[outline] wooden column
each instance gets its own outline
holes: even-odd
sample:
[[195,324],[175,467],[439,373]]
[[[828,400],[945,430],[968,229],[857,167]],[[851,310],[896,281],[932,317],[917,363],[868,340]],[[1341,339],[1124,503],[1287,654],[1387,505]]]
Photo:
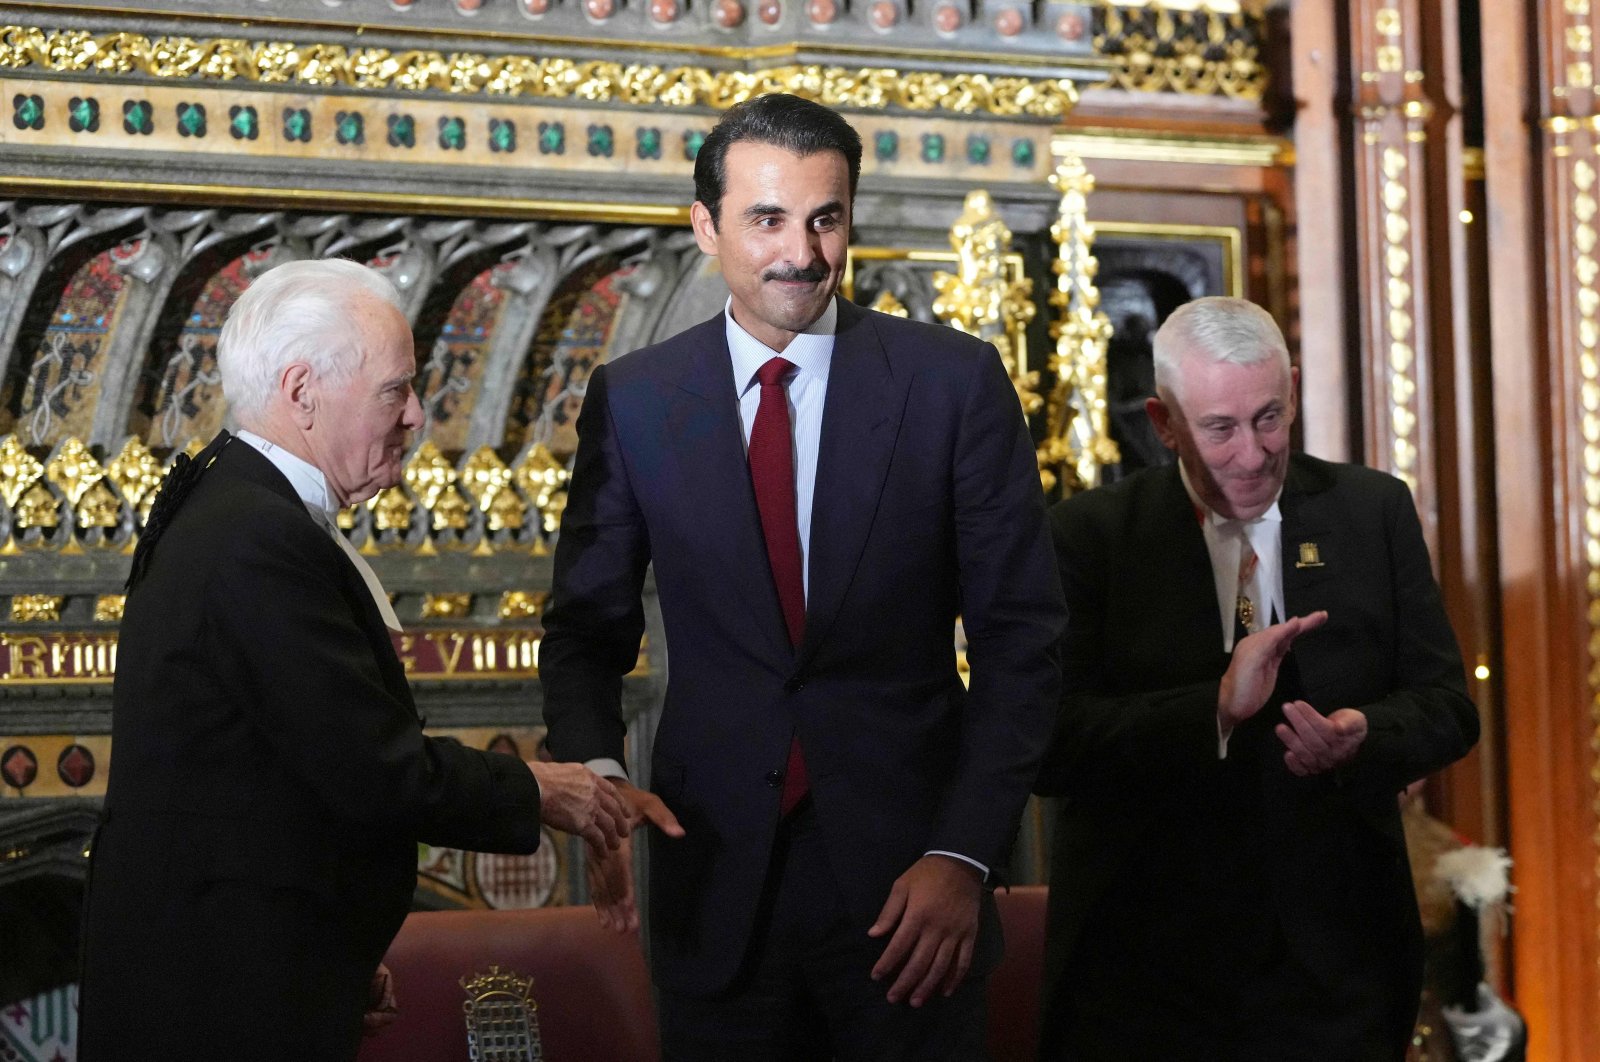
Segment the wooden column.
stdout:
[[1353,0],[1348,7],[1356,125],[1354,163],[1363,430],[1365,463],[1397,475],[1412,489],[1429,543],[1437,558],[1437,478],[1434,470],[1432,372],[1434,329],[1429,314],[1432,275],[1426,207],[1429,162],[1426,146],[1435,105],[1425,95],[1422,62],[1422,3],[1418,0]]
[[1590,0],[1484,0],[1482,5],[1489,271],[1505,708],[1511,850],[1514,860],[1513,992],[1532,1029],[1531,1059],[1541,1062],[1600,1059],[1600,910],[1596,719],[1600,704],[1600,246],[1600,160],[1597,156],[1595,74],[1596,17]]
[[[1350,0],[1348,7],[1355,296],[1360,318],[1351,400],[1359,412],[1360,460],[1404,479],[1412,491],[1469,673],[1491,665],[1496,637],[1493,493],[1488,457],[1474,443],[1489,418],[1488,374],[1475,369],[1465,224],[1466,186],[1461,125],[1457,0]],[[1478,750],[1429,787],[1430,809],[1472,837],[1496,844],[1501,838],[1497,709],[1492,682],[1472,679],[1472,691],[1487,726]]]
[[1305,451],[1328,460],[1349,461],[1359,457],[1359,419],[1351,403],[1350,314],[1355,300],[1347,282],[1347,164],[1344,147],[1344,117],[1339,99],[1345,64],[1340,42],[1341,4],[1300,2],[1289,7],[1295,116],[1295,159],[1292,240],[1296,272],[1295,317],[1291,334],[1297,339],[1301,374],[1301,430]]

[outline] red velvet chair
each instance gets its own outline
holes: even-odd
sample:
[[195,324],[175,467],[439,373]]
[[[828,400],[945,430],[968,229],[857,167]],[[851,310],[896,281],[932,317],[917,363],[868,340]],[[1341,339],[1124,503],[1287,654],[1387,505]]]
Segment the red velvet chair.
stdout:
[[995,894],[1005,938],[1005,957],[991,976],[988,988],[988,1046],[991,1062],[1036,1062],[1039,1033],[1039,1000],[1042,977],[1048,888],[1044,886],[1018,886]]
[[[546,1058],[591,1062],[660,1062],[649,976],[636,940],[602,929],[592,908],[585,906],[512,911],[421,912],[410,915],[384,960],[394,975],[399,1016],[395,1023],[363,1043],[358,1062],[466,1062],[468,1055],[462,1005],[466,998],[459,982],[498,965],[502,971],[535,978],[532,987]],[[1042,972],[1047,888],[1027,885],[995,894],[1006,940],[1006,955],[988,983],[988,1047],[992,1062],[1035,1062],[1038,1037],[1038,1002]]]
[[479,910],[412,913],[384,959],[393,976],[399,1013],[397,1021],[363,1042],[359,1062],[467,1062],[468,1053],[463,1005],[467,998],[459,982],[497,966],[503,971],[533,978],[532,990],[546,1058],[590,1062],[659,1062],[659,1050],[649,978],[637,938],[603,930],[591,906],[499,911]]

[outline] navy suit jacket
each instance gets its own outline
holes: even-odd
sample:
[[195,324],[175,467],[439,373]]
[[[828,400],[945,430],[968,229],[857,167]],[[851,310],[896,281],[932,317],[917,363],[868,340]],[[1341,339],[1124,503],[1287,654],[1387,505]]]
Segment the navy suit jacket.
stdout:
[[[1046,1044],[1059,1034],[1062,979],[1084,972],[1075,951],[1085,925],[1104,926],[1117,900],[1162,861],[1182,859],[1188,839],[1175,833],[1188,808],[1216,808],[1231,771],[1245,771],[1259,833],[1243,834],[1241,853],[1207,853],[1215,867],[1260,851],[1268,911],[1296,958],[1328,985],[1385,980],[1392,986],[1396,1045],[1408,1037],[1421,982],[1421,933],[1397,804],[1402,787],[1464,755],[1478,737],[1478,720],[1409,492],[1399,481],[1378,471],[1293,455],[1280,501],[1284,604],[1289,617],[1327,609],[1327,624],[1296,641],[1273,699],[1230,739],[1228,764],[1217,760],[1218,683],[1226,668],[1210,557],[1176,465],[1156,468],[1061,502],[1050,513],[1071,617],[1063,658],[1066,687],[1057,733],[1037,791],[1061,798],[1053,850],[1045,993]],[[1289,773],[1273,730],[1285,696],[1299,696],[1324,714],[1350,706],[1366,713],[1369,731],[1356,759],[1334,773],[1305,779]],[[1188,953],[1176,939],[1170,949],[1201,982],[1225,976],[1221,958]],[[1160,902],[1180,912],[1196,905],[1193,893],[1173,889]]]
[[[686,991],[715,991],[731,980],[746,949],[779,817],[779,782],[793,734],[804,749],[818,821],[851,912],[864,931],[884,904],[894,879],[931,848],[1002,867],[1049,733],[1059,687],[1058,642],[1065,621],[1033,448],[1014,389],[993,347],[953,330],[878,314],[841,301],[824,409],[810,539],[810,585],[804,643],[792,649],[770,571],[750,480],[723,315],[596,370],[589,383],[540,657],[550,749],[564,761],[623,756],[620,679],[635,663],[644,626],[640,587],[652,563],[668,644],[668,684],[651,766],[651,783],[688,831],[681,841],[652,836],[650,849],[652,957],[661,983]],[[952,634],[959,613],[970,643],[971,689],[958,676]]]

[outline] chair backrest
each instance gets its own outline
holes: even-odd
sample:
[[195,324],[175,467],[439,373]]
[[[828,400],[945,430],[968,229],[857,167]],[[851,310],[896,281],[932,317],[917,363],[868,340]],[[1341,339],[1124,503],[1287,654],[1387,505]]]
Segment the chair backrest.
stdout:
[[363,1043],[359,1062],[469,1062],[461,980],[492,967],[534,979],[531,987],[545,1059],[591,1062],[659,1062],[659,1049],[649,979],[637,936],[623,936],[602,928],[591,906],[507,911],[478,910],[412,913],[383,960],[393,975],[399,1015],[394,1023]]
[[1005,954],[1001,963],[991,975],[988,987],[987,1045],[991,1062],[1036,1062],[1039,1036],[1039,1003],[1042,978],[1048,890],[1047,886],[1020,886],[996,892],[995,897],[1005,937]]

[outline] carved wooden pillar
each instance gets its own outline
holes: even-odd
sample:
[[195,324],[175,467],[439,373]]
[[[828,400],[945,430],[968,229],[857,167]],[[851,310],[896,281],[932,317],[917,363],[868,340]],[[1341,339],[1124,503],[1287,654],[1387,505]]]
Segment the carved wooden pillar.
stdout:
[[1349,7],[1356,125],[1354,162],[1361,335],[1364,453],[1366,463],[1402,478],[1413,491],[1431,548],[1437,545],[1437,483],[1433,467],[1432,330],[1427,310],[1430,303],[1429,231],[1425,211],[1428,176],[1427,137],[1434,106],[1424,94],[1420,0],[1353,0]]
[[1482,5],[1492,346],[1510,835],[1516,891],[1513,927],[1514,992],[1533,1032],[1529,1058],[1541,1062],[1600,1057],[1600,792],[1600,417],[1600,171],[1595,62],[1597,8],[1590,0],[1486,0]]
[[[1474,438],[1489,415],[1487,374],[1474,362],[1464,214],[1466,185],[1461,127],[1457,0],[1350,0],[1348,8],[1356,299],[1360,311],[1353,399],[1361,413],[1361,460],[1400,477],[1411,488],[1469,673],[1492,675],[1495,635],[1492,478]],[[1486,726],[1481,748],[1431,788],[1431,809],[1475,837],[1493,843],[1500,839],[1498,710],[1492,683],[1476,676],[1468,681]]]

